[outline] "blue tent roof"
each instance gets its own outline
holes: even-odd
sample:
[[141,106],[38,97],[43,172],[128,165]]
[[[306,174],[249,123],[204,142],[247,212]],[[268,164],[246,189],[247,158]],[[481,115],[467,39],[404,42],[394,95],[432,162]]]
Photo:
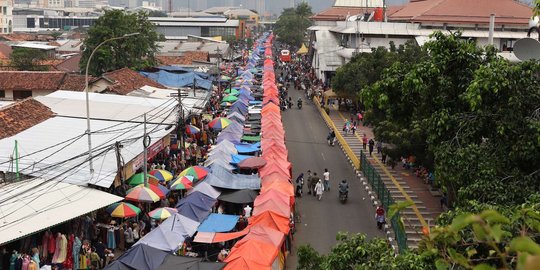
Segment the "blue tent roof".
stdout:
[[175,88],[184,87],[192,87],[194,80],[196,87],[208,90],[212,88],[212,81],[204,79],[192,72],[186,73],[176,73],[170,72],[163,70],[156,72],[139,72],[143,75],[161,84],[166,86]]
[[255,143],[257,144],[246,144],[244,143],[235,145],[236,150],[237,148],[238,153],[251,153],[255,152],[260,151],[260,142]]
[[204,181],[205,182],[212,186],[222,188],[233,189],[237,190],[244,189],[249,189],[256,190],[260,189],[261,185],[261,178],[257,175],[252,175],[234,174],[218,165],[212,167],[212,173],[208,174]]
[[140,244],[132,247],[125,253],[120,256],[117,261],[122,263],[134,269],[139,269],[143,270],[145,269],[150,270],[157,269],[161,265],[168,253],[159,249],[154,248],[150,246],[144,244]]
[[235,215],[231,215],[211,213],[208,217],[199,227],[198,230],[200,232],[227,232],[232,230],[236,225],[239,217]]
[[232,159],[230,163],[233,164],[237,164],[243,160],[254,156],[248,155],[231,155],[232,157]]
[[170,72],[181,73],[194,73],[202,78],[207,79],[211,77],[211,75],[207,73],[194,71],[194,69],[187,68],[183,67],[175,66],[161,66],[157,69],[168,71]]

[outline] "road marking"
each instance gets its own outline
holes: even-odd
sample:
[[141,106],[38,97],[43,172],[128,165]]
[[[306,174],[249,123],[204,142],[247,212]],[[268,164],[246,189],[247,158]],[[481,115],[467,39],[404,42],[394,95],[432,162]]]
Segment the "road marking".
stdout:
[[[384,172],[391,180],[394,184],[407,200],[412,201],[410,197],[401,186],[397,180],[395,178],[388,170],[379,160],[378,158],[374,158],[379,168],[381,168]],[[428,227],[428,225],[415,204],[412,205],[413,210],[418,218],[423,227]],[[343,115],[342,113],[338,111],[338,113],[343,120],[345,121],[347,120]],[[362,141],[361,137],[356,132],[355,136],[361,141]]]
[[325,154],[321,153],[323,160],[326,160],[324,155]]

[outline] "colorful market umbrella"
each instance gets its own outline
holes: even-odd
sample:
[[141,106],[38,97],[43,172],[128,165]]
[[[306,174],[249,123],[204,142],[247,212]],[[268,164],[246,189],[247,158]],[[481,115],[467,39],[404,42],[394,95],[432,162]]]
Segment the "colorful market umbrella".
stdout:
[[[170,191],[167,187],[161,184],[149,184],[149,187],[153,190],[155,191],[155,189],[151,187],[154,186],[158,188],[156,189],[158,189],[166,196]],[[157,192],[155,193],[159,195]]]
[[222,102],[233,102],[239,99],[237,98],[239,97],[237,97],[233,95],[229,95],[225,96],[222,100]]
[[139,208],[129,203],[124,202],[120,202],[118,203],[114,203],[107,207],[106,211],[113,217],[120,218],[136,217],[141,211]]
[[[148,188],[154,192],[160,199],[164,199],[166,198],[166,194],[170,191],[168,189],[158,184],[148,184]],[[126,192],[127,194],[131,193],[131,191],[138,187],[144,187],[144,184],[140,184],[142,185],[139,185],[130,189]],[[166,190],[163,190],[157,186],[160,186],[164,188]]]
[[[185,130],[186,134],[190,135],[194,135],[199,133],[200,131],[200,129],[192,125],[186,125],[186,126]],[[171,178],[172,180],[172,177]]]
[[232,103],[228,102],[222,102],[220,105],[220,106],[225,107],[229,107],[233,104]]
[[169,172],[165,170],[153,169],[155,170],[151,170],[148,174],[153,176],[153,177],[157,179],[161,182],[165,182],[169,181],[173,179],[173,175]]
[[176,180],[171,183],[170,188],[172,190],[181,190],[190,189],[193,187],[193,183],[192,183],[194,178],[190,175],[185,175],[187,176],[179,176]]
[[179,174],[179,176],[192,176],[194,181],[199,181],[203,179],[207,176],[208,172],[208,171],[205,167],[199,166],[193,166],[186,169]]
[[[129,185],[134,186],[141,185],[139,184],[144,184],[144,173],[137,173],[130,177],[128,180]],[[156,179],[154,180],[158,181],[160,180],[150,174],[147,174],[147,180]]]
[[161,207],[163,208],[158,208],[148,213],[148,216],[152,218],[152,219],[161,220],[167,219],[169,217],[178,211],[177,209],[168,207]]
[[160,196],[154,192],[151,188],[141,185],[131,189],[126,196],[126,200],[141,202],[156,202],[160,200]]
[[207,125],[211,128],[215,130],[221,130],[231,124],[231,120],[228,119],[223,117],[219,117],[214,119]]

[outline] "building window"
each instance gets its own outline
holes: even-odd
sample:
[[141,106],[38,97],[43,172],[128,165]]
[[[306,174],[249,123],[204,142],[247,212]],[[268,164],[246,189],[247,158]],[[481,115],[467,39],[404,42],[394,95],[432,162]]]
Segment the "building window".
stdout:
[[17,91],[13,91],[13,99],[15,100],[22,99],[30,97],[32,97],[32,91],[19,91],[15,90]]
[[5,98],[5,90],[0,90],[0,98]]
[[2,9],[2,13],[5,15],[7,15],[7,7],[3,7]]

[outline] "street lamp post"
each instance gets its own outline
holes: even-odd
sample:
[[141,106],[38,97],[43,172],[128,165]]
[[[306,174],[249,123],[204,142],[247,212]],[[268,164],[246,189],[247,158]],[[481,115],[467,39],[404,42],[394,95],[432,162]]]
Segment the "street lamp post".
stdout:
[[88,74],[89,66],[92,58],[97,50],[104,44],[111,41],[125,38],[133,36],[140,34],[141,33],[136,32],[134,33],[126,34],[122,36],[110,38],[105,40],[96,46],[93,50],[89,57],[86,65],[85,74],[85,86],[86,104],[86,108],[87,128],[86,133],[88,137],[88,156],[90,168],[90,172],[92,173],[94,172],[93,165],[92,157],[91,136],[90,120],[89,99],[89,91],[88,86],[89,88]]

